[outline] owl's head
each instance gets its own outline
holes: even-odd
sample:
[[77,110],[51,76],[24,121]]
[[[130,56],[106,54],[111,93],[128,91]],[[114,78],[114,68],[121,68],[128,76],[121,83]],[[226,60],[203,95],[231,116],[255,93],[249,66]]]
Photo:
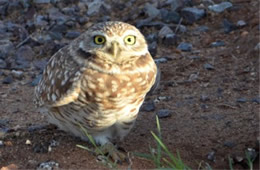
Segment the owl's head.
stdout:
[[90,28],[84,33],[80,42],[79,43],[79,47],[80,49],[97,57],[114,63],[121,63],[121,62],[136,58],[145,54],[149,52],[148,51],[147,44],[144,37],[137,28],[129,24],[121,22],[115,21],[111,21],[109,22],[99,23],[95,25]]

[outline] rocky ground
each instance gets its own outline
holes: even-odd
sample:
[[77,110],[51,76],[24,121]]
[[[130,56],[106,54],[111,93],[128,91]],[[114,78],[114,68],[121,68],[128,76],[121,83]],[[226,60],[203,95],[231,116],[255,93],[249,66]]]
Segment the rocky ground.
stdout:
[[[246,152],[253,161],[254,168],[259,169],[259,105],[260,101],[259,90],[259,52],[260,48],[259,37],[259,2],[255,0],[233,0],[229,1],[215,0],[149,0],[140,1],[134,0],[73,0],[0,0],[0,166],[3,170],[7,168],[32,169],[40,168],[87,169],[107,169],[92,154],[75,146],[78,144],[89,145],[82,141],[54,128],[47,125],[46,117],[34,108],[33,101],[33,90],[40,78],[44,67],[51,55],[77,37],[94,23],[111,20],[118,20],[130,23],[138,27],[145,36],[149,45],[149,50],[162,71],[162,79],[158,91],[153,95],[148,97],[141,110],[135,127],[122,143],[123,148],[132,153],[136,152],[149,153],[149,145],[155,148],[155,142],[150,131],[156,131],[155,115],[159,115],[162,131],[163,141],[173,153],[179,152],[183,161],[191,168],[196,169],[212,167],[214,169],[229,169],[229,156],[235,169],[247,169]],[[119,168],[144,169],[155,168],[153,163],[135,156],[131,156],[131,162],[119,166]]]

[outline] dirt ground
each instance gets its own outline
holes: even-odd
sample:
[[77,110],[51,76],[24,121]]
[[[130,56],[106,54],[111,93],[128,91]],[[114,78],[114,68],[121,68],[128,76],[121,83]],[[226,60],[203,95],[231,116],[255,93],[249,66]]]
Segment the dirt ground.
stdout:
[[[156,132],[155,114],[161,109],[167,109],[171,112],[171,116],[160,119],[163,141],[173,153],[179,152],[183,161],[193,169],[198,169],[201,164],[203,168],[208,164],[214,169],[229,169],[228,157],[235,158],[240,157],[245,158],[245,151],[249,148],[255,149],[255,153],[259,153],[259,47],[256,46],[259,42],[259,5],[258,1],[239,0],[231,2],[242,7],[238,9],[228,10],[220,14],[209,13],[206,17],[191,25],[187,25],[188,32],[180,34],[181,42],[189,42],[193,44],[192,52],[183,52],[172,46],[158,45],[156,58],[166,57],[168,61],[159,64],[162,74],[160,86],[157,92],[146,99],[146,103],[155,101],[155,111],[140,111],[136,124],[130,134],[122,141],[121,146],[130,152],[136,152],[149,153],[149,145],[155,148],[156,145],[150,131]],[[8,123],[0,123],[0,138],[3,144],[0,148],[0,168],[12,165],[20,169],[35,169],[41,162],[56,161],[61,169],[107,169],[107,167],[96,161],[96,157],[87,151],[76,147],[77,144],[90,145],[57,129],[49,127],[45,116],[35,109],[32,101],[34,88],[30,84],[33,74],[39,74],[34,70],[27,69],[22,80],[15,80],[10,84],[0,84],[0,120],[8,120]],[[152,162],[134,156],[131,160],[131,164],[125,163],[118,168],[145,169],[155,168]],[[223,32],[221,24],[224,18],[235,23],[240,20],[244,20],[248,24],[227,34]],[[209,31],[196,34],[193,30],[199,25],[205,25],[209,27]],[[211,43],[219,40],[224,41],[226,45],[218,47],[211,47]],[[237,162],[233,165],[235,169],[247,169],[244,163]],[[53,140],[59,143],[48,152],[49,143]],[[254,162],[254,169],[259,169],[259,155]],[[211,64],[214,68],[206,69],[204,64]],[[6,77],[0,75],[0,83]],[[8,132],[3,135],[4,128],[8,128]],[[5,74],[11,71],[2,69]],[[214,152],[213,158],[207,155]],[[31,144],[26,144],[26,140],[30,140]]]

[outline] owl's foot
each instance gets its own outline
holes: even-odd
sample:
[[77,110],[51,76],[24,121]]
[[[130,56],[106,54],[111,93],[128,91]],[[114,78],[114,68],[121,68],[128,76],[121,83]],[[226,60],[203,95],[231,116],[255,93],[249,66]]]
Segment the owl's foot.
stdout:
[[126,153],[123,149],[119,149],[113,144],[109,142],[104,145],[100,147],[95,150],[95,153],[102,154],[100,155],[106,156],[110,158],[116,163],[122,164],[121,163],[126,161],[128,160],[127,157]]

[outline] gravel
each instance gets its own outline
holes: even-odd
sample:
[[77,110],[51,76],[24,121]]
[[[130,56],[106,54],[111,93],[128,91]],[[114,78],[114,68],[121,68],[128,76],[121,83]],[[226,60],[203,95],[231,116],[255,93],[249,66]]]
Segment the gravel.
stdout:
[[231,2],[221,2],[223,3],[208,6],[209,9],[214,12],[219,13],[220,13],[233,6]]
[[162,109],[160,110],[155,114],[159,117],[157,118],[165,118],[170,117],[172,113],[171,112],[170,110],[166,109]]

